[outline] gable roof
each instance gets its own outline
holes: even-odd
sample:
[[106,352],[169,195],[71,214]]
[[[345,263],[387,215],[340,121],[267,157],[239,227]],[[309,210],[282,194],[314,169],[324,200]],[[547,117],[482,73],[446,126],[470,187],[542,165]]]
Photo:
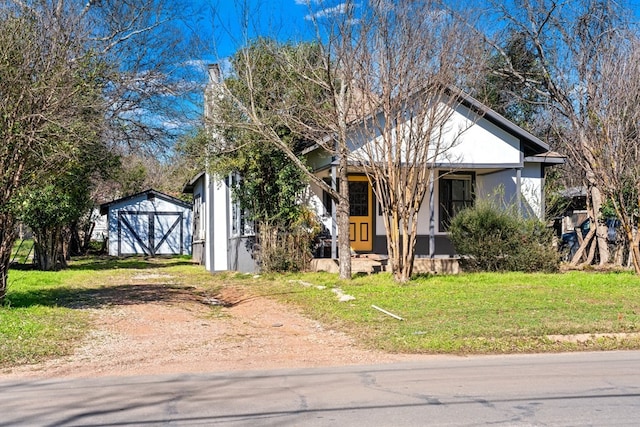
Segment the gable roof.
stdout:
[[187,194],[193,194],[193,192],[196,182],[205,175],[205,171],[199,173],[183,186],[182,193]]
[[[456,88],[446,88],[448,94],[458,98],[461,104],[496,126],[519,139],[522,143],[522,149],[525,157],[544,155],[549,152],[549,145],[538,138],[480,101]],[[306,147],[301,154],[307,154],[321,147],[317,143]],[[553,152],[555,161],[552,163],[563,163],[565,156]],[[365,116],[354,120],[349,124],[350,126],[361,120],[366,120]],[[367,116],[372,116],[369,112]]]
[[549,152],[549,145],[486,105],[477,100],[471,96],[460,91],[459,90],[457,95],[461,100],[462,104],[481,115],[486,120],[518,138],[523,144],[523,149],[525,156],[533,156],[543,154]]
[[148,189],[148,190],[108,202],[100,205],[100,215],[107,215],[110,206],[116,204],[139,198],[142,196],[146,196],[146,200],[150,200],[154,198],[158,198],[185,208],[191,209],[192,205],[189,203],[161,192],[152,189]]

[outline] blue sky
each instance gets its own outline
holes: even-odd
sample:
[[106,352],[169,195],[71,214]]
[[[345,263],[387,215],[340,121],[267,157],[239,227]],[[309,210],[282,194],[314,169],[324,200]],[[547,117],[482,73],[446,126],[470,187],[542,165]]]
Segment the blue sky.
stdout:
[[[193,20],[198,32],[203,38],[210,53],[207,57],[208,61],[224,59],[232,55],[243,43],[242,26],[243,16],[242,9],[246,7],[250,12],[247,19],[249,31],[248,38],[254,38],[259,35],[268,35],[283,40],[314,39],[310,26],[309,16],[311,12],[310,8],[319,16],[340,12],[340,8],[343,4],[341,0],[186,0],[189,2]],[[640,0],[622,0],[638,15]]]
[[[244,42],[243,27],[245,21],[249,39],[261,35],[275,36],[281,40],[298,40],[310,38],[308,17],[310,10],[305,0],[275,0],[271,1],[255,0],[236,1],[232,0],[196,0],[200,5],[193,11],[197,13],[196,19],[200,34],[207,34],[209,38],[207,47],[214,51],[214,55],[221,59],[231,56]],[[329,0],[323,1],[329,8],[339,3]],[[312,0],[312,7],[318,9],[318,0]],[[251,12],[246,14],[243,12],[244,6]]]
[[[203,82],[206,80],[206,63],[221,62],[224,68],[225,61],[240,47],[246,43],[247,39],[252,39],[260,35],[278,38],[280,40],[304,40],[315,39],[309,18],[312,10],[319,17],[339,13],[343,0],[185,0],[183,13],[185,25],[191,33],[198,35],[201,53],[198,58],[194,57],[191,65],[199,65]],[[640,0],[622,0],[638,15]],[[243,16],[249,34],[243,34]],[[243,15],[243,10],[251,11]]]

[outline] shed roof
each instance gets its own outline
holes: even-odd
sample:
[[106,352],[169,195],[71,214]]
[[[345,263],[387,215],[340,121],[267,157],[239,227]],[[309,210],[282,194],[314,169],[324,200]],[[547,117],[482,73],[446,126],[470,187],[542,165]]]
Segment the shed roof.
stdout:
[[182,200],[158,191],[153,189],[149,189],[144,191],[105,203],[100,205],[100,215],[107,215],[110,206],[116,204],[139,198],[142,196],[146,196],[147,200],[150,200],[154,198],[159,198],[182,207],[190,209],[192,208],[191,204]]

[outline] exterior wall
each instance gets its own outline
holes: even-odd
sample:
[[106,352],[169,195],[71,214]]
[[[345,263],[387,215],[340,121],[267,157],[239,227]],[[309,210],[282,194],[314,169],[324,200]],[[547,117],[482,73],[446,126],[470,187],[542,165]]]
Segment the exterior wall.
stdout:
[[91,236],[91,240],[94,241],[102,242],[108,238],[108,224],[107,215],[100,215],[100,210],[96,208],[92,210],[91,217],[92,222],[93,220],[94,226]]
[[[136,198],[110,204],[108,213],[109,234],[109,254],[115,256],[123,255],[148,254],[149,250],[144,247],[153,244],[156,255],[166,255],[191,254],[191,246],[192,214],[191,209],[180,206],[158,197],[148,200],[145,193]],[[124,222],[130,225],[140,239],[136,239],[133,233]],[[182,223],[176,223],[180,215],[182,215]],[[119,216],[121,220],[119,226]]]
[[208,195],[205,188],[205,180],[203,176],[194,184],[193,193],[193,230],[192,253],[192,259],[202,265],[206,265],[206,220],[208,216]]
[[232,237],[229,241],[229,260],[230,264],[228,269],[234,271],[245,273],[253,273],[259,271],[255,261],[252,256],[251,251],[255,240],[253,236],[244,236],[242,237]]
[[[506,165],[515,166],[521,164],[521,152],[519,139],[483,117],[479,116],[464,106],[458,105],[451,113],[448,122],[444,125],[440,140],[440,153],[434,162],[444,165],[464,166],[466,168],[471,168],[475,165]],[[351,132],[350,139],[351,156],[352,160],[368,162],[372,160],[367,151],[372,151],[374,160],[381,161],[386,153],[380,152],[378,156],[372,147],[374,143],[379,142],[380,137],[369,143],[368,136],[361,126]],[[443,104],[442,107],[451,110],[452,107]],[[378,114],[378,121],[383,122],[382,116]]]
[[508,169],[481,175],[479,173],[476,178],[476,197],[481,200],[483,199],[490,201],[497,206],[502,207],[511,206],[517,204],[517,173],[515,169]]
[[[427,192],[418,213],[418,224],[417,231],[419,235],[429,235],[429,224],[430,220],[429,201],[430,197],[428,191]],[[374,214],[375,230],[376,236],[385,236],[386,234],[384,223],[378,204],[375,202],[375,216]],[[435,215],[436,232],[437,231],[438,215],[437,203],[438,197],[438,188],[437,181],[434,184]]]
[[[477,181],[476,194],[479,199],[485,199],[493,201],[498,206],[504,207],[516,205],[518,200],[517,173],[517,169],[508,169],[498,172],[477,176]],[[534,216],[544,220],[544,172],[542,163],[525,163],[520,173],[521,203],[520,210],[524,216]]]
[[208,232],[207,239],[209,243],[208,248],[209,252],[207,270],[212,271],[225,271],[229,269],[229,221],[228,216],[229,202],[228,187],[224,181],[214,180],[206,173],[207,186],[210,200],[208,205],[210,214],[208,218]]
[[523,199],[523,214],[527,215],[536,216],[541,219],[545,219],[544,190],[544,171],[542,163],[525,163],[522,171],[521,184]]
[[253,236],[233,236],[231,232],[231,212],[233,205],[229,188],[225,180],[217,180],[205,174],[203,180],[206,188],[208,213],[206,220],[206,228],[205,261],[205,267],[209,272],[224,271],[254,272],[258,269],[251,253]]
[[518,165],[521,161],[520,141],[515,137],[484,118],[480,118],[463,106],[458,106],[450,121],[444,141],[454,141],[451,146],[437,161],[441,163],[463,164],[468,166],[475,165]]
[[309,207],[310,207],[322,224],[322,225],[327,231],[331,231],[333,227],[333,220],[329,210],[325,207],[323,197],[323,192],[318,185],[312,183],[309,185],[307,197]]

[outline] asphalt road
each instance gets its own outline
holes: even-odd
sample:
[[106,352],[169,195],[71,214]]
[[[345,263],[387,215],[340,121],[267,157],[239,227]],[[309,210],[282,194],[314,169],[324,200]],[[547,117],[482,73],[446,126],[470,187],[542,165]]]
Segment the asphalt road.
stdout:
[[418,363],[294,370],[256,371],[191,375],[42,380],[0,382],[0,426],[94,426],[155,425],[296,426],[471,426],[492,424],[502,426],[601,426],[640,425],[640,351],[543,355],[466,357],[437,357]]

